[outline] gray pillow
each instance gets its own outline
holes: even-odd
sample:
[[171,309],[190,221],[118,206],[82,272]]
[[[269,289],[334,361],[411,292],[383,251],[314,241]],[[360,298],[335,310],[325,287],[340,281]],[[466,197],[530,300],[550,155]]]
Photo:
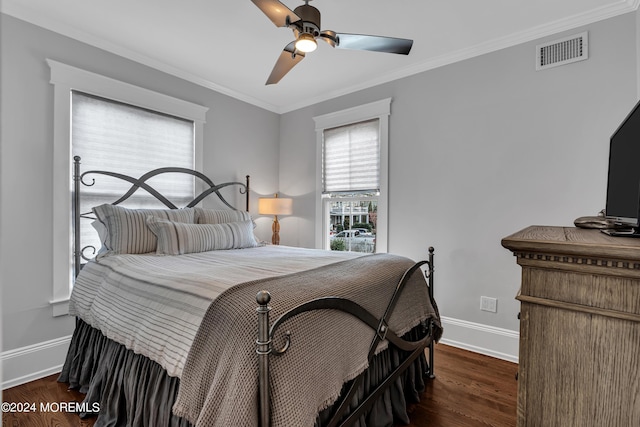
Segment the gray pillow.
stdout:
[[259,246],[253,234],[253,224],[251,220],[231,222],[219,224],[190,224],[173,222],[153,217],[148,217],[147,222],[151,230],[157,236],[157,254],[170,255],[178,255],[217,250],[249,248]]
[[141,254],[156,251],[157,241],[155,234],[151,232],[146,221],[148,217],[160,218],[181,223],[194,223],[195,216],[193,208],[177,209],[130,209],[108,204],[104,204],[93,208],[94,213],[106,230],[106,235],[102,243],[106,251],[99,256],[104,256],[118,254]]
[[195,207],[195,223],[200,224],[217,224],[240,221],[251,220],[251,215],[246,211],[235,210],[227,209],[223,210],[207,209]]

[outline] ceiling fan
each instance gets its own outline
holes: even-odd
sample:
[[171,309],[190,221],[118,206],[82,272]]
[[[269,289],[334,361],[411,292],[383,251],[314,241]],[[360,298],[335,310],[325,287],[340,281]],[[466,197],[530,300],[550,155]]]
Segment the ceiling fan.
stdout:
[[312,0],[304,0],[305,4],[297,7],[292,11],[278,0],[251,0],[277,27],[292,27],[296,40],[288,44],[280,55],[265,85],[278,83],[292,68],[304,58],[306,53],[314,51],[317,47],[317,39],[324,41],[334,48],[364,50],[408,55],[411,49],[414,40],[370,35],[339,33],[329,30],[320,31],[320,11],[307,3]]

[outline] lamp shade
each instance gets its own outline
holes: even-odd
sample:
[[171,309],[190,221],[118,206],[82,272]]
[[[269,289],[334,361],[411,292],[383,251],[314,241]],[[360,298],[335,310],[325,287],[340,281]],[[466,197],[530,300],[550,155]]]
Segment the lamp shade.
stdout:
[[292,199],[288,198],[283,198],[273,197],[271,198],[259,198],[259,204],[258,206],[259,214],[266,215],[288,215],[292,214]]

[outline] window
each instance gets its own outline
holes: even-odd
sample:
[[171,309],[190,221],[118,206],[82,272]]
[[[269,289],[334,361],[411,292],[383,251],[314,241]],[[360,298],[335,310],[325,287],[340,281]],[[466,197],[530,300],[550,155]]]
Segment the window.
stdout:
[[[116,169],[112,165],[117,163],[117,170],[134,176],[142,174],[128,167],[142,167],[144,172],[157,167],[168,166],[181,166],[202,170],[202,146],[205,117],[208,108],[47,59],[51,72],[51,82],[54,86],[53,210],[53,297],[51,301],[54,316],[68,314],[68,301],[73,283],[71,198],[72,182],[72,155],[82,156],[82,170],[96,169],[105,170]],[[182,182],[168,190],[174,194],[193,193],[193,182]],[[113,192],[120,191],[115,187],[104,194],[93,193],[94,199],[88,204],[98,204]],[[142,206],[149,202],[143,197],[137,197],[136,202]],[[164,151],[168,159],[156,158],[155,154]],[[130,132],[134,129],[140,134],[133,137]],[[153,161],[147,156],[150,151],[154,153]],[[154,145],[152,151],[147,147],[149,143]],[[151,185],[162,187],[161,182]]]
[[[114,171],[137,178],[152,169],[175,166],[194,169],[194,148],[193,121],[149,110],[72,90],[71,114],[71,134],[72,156],[81,156],[82,171],[95,170]],[[119,179],[103,176],[92,176],[100,180],[97,186],[81,186],[82,199],[80,209],[82,213],[89,212],[93,206],[113,202],[130,188],[131,184]],[[165,174],[151,179],[147,182],[177,205],[185,205],[195,197],[194,178],[181,174],[171,175]],[[142,189],[137,192],[125,202],[125,206],[135,208],[165,208],[163,204]],[[81,239],[83,246],[91,246],[98,251],[101,243],[89,221],[81,221]],[[87,249],[85,256],[90,257],[94,254]]]
[[364,192],[380,192],[379,120],[375,119],[357,123],[323,130],[323,157],[322,162],[323,194]]
[[326,249],[366,252],[387,252],[387,219],[388,117],[390,113],[390,98],[381,101],[313,118],[316,122],[318,165],[317,186],[318,190],[316,236],[317,246]]

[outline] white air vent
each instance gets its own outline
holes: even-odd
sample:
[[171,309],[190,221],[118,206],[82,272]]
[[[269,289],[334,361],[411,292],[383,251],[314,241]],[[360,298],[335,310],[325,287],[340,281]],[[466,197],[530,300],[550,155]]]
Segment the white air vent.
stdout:
[[582,33],[536,46],[536,70],[541,70],[578,61],[584,60],[588,59],[588,32]]

